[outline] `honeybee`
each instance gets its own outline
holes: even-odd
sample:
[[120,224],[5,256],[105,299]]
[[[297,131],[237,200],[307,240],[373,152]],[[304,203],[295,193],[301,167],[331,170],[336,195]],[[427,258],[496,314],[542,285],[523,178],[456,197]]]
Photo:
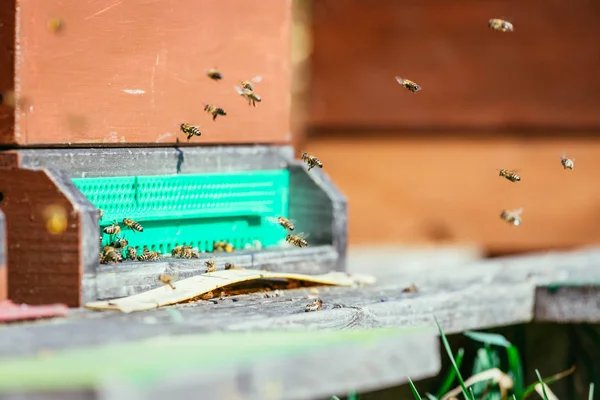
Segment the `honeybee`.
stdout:
[[290,220],[282,216],[280,216],[276,218],[274,217],[268,217],[266,218],[269,222],[281,225],[284,228],[292,232],[295,228],[294,223]]
[[316,167],[323,168],[323,164],[322,163],[319,159],[312,155],[307,153],[302,153],[301,158],[301,160],[307,163],[309,167],[308,170],[309,172],[312,168]]
[[206,272],[207,273],[216,272],[216,263],[214,259],[210,259],[206,261],[205,260]]
[[224,268],[225,270],[238,269],[243,269],[245,268],[238,267],[232,264],[232,263],[227,262],[224,264]]
[[249,105],[256,106],[256,102],[261,102],[261,97],[252,90],[235,86],[236,91],[249,102]]
[[158,276],[158,280],[165,285],[170,287],[173,291],[175,288],[175,286],[173,284],[174,277],[172,275],[166,274],[159,274]]
[[223,79],[223,75],[216,69],[215,68],[211,68],[211,69],[206,70],[207,75],[210,79],[217,80],[217,81]]
[[207,113],[212,114],[213,118],[213,122],[220,115],[222,116],[226,116],[226,112],[221,108],[217,107],[214,105],[206,105],[204,109]]
[[308,243],[305,239],[309,236],[306,234],[301,233],[297,235],[295,235],[287,234],[285,240],[295,246],[300,248],[307,247]]
[[305,310],[305,312],[309,312],[318,311],[322,309],[323,302],[318,296],[317,298],[313,300],[314,301],[306,305]]
[[193,247],[189,246],[185,246],[181,245],[183,246],[178,246],[172,249],[171,254],[174,257],[182,257],[182,255],[184,251],[184,249],[190,249]]
[[512,23],[509,22],[501,19],[490,19],[488,23],[489,27],[494,30],[496,31],[505,32],[513,32],[514,30]]
[[121,228],[115,220],[113,224],[109,226],[104,228],[103,231],[106,234],[112,235],[116,235],[120,233],[121,232]]
[[137,258],[137,251],[134,247],[130,246],[127,249],[127,258],[131,260],[136,260]]
[[502,210],[501,215],[500,213],[500,218],[506,222],[515,226],[519,226],[521,223],[521,214],[523,210],[523,208],[519,208],[519,209],[511,211],[507,210]]
[[519,175],[516,172],[505,169],[500,169],[499,172],[499,176],[507,179],[508,180],[512,182],[519,182],[521,179]]
[[216,252],[229,252],[227,253],[233,252],[234,248],[233,245],[227,242],[223,241],[219,241],[214,243],[213,247],[213,251]]
[[56,17],[49,20],[47,25],[49,30],[54,33],[56,33],[60,31],[63,27],[63,22],[60,18]]
[[122,223],[133,231],[143,232],[143,227],[137,222],[133,220],[128,218],[124,218]]
[[421,90],[421,87],[413,81],[396,76],[395,78],[399,84],[406,88],[408,90],[412,92],[416,92]]
[[142,255],[138,256],[138,260],[141,261],[156,261],[160,260],[160,255],[158,252],[148,251],[144,251]]
[[574,160],[576,159],[567,158],[565,154],[563,153],[561,156],[561,164],[565,170],[568,169],[573,170],[574,166]]
[[199,254],[197,250],[193,249],[192,246],[180,246],[177,248],[173,249],[172,254],[173,256],[186,259],[197,258],[199,258]]
[[418,289],[414,284],[410,284],[410,285],[402,290],[402,292],[409,293],[417,292],[418,290]]
[[201,133],[199,129],[195,126],[189,125],[191,124],[181,123],[180,125],[180,129],[183,133],[187,135],[187,140],[189,141],[193,136],[197,136],[200,137]]
[[103,211],[102,209],[98,209],[98,220],[100,221],[103,217]]
[[115,247],[113,248],[120,249],[125,248],[128,244],[128,240],[126,239],[117,238],[117,240],[111,243],[110,246]]
[[258,83],[262,81],[262,77],[261,76],[257,76],[249,80],[241,81],[241,83],[240,84],[243,89],[247,89],[251,91],[254,91],[254,83]]
[[122,255],[118,252],[113,250],[109,251],[105,251],[101,258],[101,263],[103,264],[118,263],[123,260],[122,259]]

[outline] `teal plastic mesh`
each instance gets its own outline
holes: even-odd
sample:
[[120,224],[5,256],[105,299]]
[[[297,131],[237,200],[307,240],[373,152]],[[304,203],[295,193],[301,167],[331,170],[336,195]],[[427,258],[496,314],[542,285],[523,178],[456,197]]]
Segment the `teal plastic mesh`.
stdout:
[[[280,227],[268,221],[267,217],[288,216],[289,174],[287,170],[250,171],[252,172],[161,176],[138,176],[72,179],[74,183],[91,202],[105,213],[99,223],[101,234],[103,228],[110,225],[116,220],[121,227],[120,237],[128,240],[130,245],[141,251],[144,246],[155,252],[170,253],[173,248],[180,245],[191,245],[203,252],[211,252],[215,241],[227,241],[237,249],[242,249],[258,241],[265,247],[277,245],[285,236],[285,231]],[[131,218],[143,226],[144,232],[136,232],[122,225],[123,218]],[[116,236],[103,234],[102,246],[109,244]]]

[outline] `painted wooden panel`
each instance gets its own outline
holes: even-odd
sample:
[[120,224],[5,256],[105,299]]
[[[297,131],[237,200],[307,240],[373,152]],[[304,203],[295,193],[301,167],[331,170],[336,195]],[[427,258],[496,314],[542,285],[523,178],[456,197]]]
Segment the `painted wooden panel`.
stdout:
[[[3,136],[1,142],[23,145],[111,144],[149,143],[168,144],[186,138],[178,132],[180,123],[198,124],[203,136],[192,140],[199,143],[219,143],[286,142],[290,141],[289,126],[291,66],[290,43],[291,2],[277,0],[249,1],[227,0],[17,0],[17,13],[19,50],[16,54],[16,93],[20,99],[14,135]],[[254,108],[235,92],[233,85],[259,75],[264,79],[255,88],[263,100]],[[227,115],[214,121],[202,109],[207,102],[226,109]],[[205,75],[205,69],[218,67],[225,77],[222,81],[212,81]],[[51,31],[47,23],[56,16],[62,20],[61,30]]]
[[[600,2],[588,0],[559,1],[537,0],[520,1],[500,0],[467,0],[457,1],[435,0],[384,0],[373,2],[358,0],[320,0],[314,2],[313,27],[313,49],[310,124],[319,127],[364,127],[394,129],[427,128],[478,128],[526,126],[600,128],[600,54],[598,50]],[[487,28],[488,19],[507,18],[514,23],[515,31],[511,33],[499,33]],[[422,92],[411,93],[399,86],[393,78],[397,75],[410,79],[422,86]]]

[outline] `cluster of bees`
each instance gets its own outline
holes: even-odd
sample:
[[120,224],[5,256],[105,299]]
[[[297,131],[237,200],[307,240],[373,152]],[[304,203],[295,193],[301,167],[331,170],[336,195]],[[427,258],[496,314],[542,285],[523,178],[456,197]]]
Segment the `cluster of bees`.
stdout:
[[[524,208],[520,208],[515,210],[502,210],[499,217],[504,221],[512,225],[517,226],[521,224],[521,214]],[[488,21],[489,28],[499,32],[513,32],[514,30],[513,24],[503,19],[493,18]],[[395,79],[399,84],[411,92],[417,92],[421,90],[421,86],[410,80],[396,76]],[[513,182],[520,182],[521,178],[516,171],[512,171],[507,169],[499,169],[499,176]],[[564,170],[572,170],[574,166],[574,159],[568,158],[565,154],[561,154],[561,164]]]

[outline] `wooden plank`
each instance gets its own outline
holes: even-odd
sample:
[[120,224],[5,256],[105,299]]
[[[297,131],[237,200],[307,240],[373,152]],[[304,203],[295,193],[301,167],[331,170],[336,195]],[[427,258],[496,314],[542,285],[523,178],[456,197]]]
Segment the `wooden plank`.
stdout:
[[[385,0],[374,3],[357,0],[326,0],[313,2],[313,44],[309,126],[318,127],[362,127],[415,129],[434,128],[480,129],[517,126],[553,128],[557,126],[596,130],[600,124],[600,81],[595,79],[600,63],[596,50],[600,29],[596,22],[600,14],[600,3],[581,0],[566,2],[493,0],[489,1],[466,0],[458,2],[435,0],[426,2]],[[486,26],[489,18],[505,18],[514,22],[515,30],[512,34],[495,32]],[[397,75],[410,79],[422,86],[422,91],[413,94],[399,86],[393,78]]]
[[578,323],[583,322],[596,323],[600,323],[600,281],[595,284],[563,285],[548,285],[536,288],[535,320],[543,322]]
[[14,95],[14,84],[15,24],[16,0],[5,0],[0,3],[0,64],[2,67],[0,70],[0,94],[3,98],[0,101],[0,143],[4,143],[7,139],[13,135],[14,125],[14,110],[12,106],[10,97]]
[[[212,0],[200,2],[193,0],[122,1],[102,0],[87,2],[72,0],[58,2],[41,0],[19,1],[17,18],[19,25],[17,41],[20,50],[16,56],[16,91],[23,104],[15,110],[17,118],[14,137],[3,138],[1,143],[15,143],[21,145],[133,144],[172,144],[185,138],[179,132],[179,123],[200,124],[203,136],[193,142],[210,143],[284,143],[291,139],[289,132],[291,63],[290,58],[291,3],[274,0],[240,3],[234,0]],[[264,100],[253,108],[233,90],[236,83],[259,75],[264,79],[255,89]],[[225,109],[228,115],[213,122],[203,108],[205,103],[215,104]],[[206,76],[205,69],[219,67],[224,77],[222,81],[213,81]],[[49,30],[47,24],[53,17],[59,17],[64,25],[58,33]]]
[[[600,240],[600,228],[590,216],[599,215],[600,187],[590,184],[600,166],[600,141],[595,138],[568,138],[568,130],[562,138],[540,138],[523,140],[519,138],[439,138],[434,142],[429,138],[395,138],[391,136],[378,136],[376,131],[369,131],[364,137],[311,139],[304,148],[324,161],[324,169],[348,199],[349,244],[387,244],[408,245],[428,243],[479,245],[485,251],[496,253],[564,248],[596,243]],[[514,209],[524,207],[522,226],[512,227],[499,219],[501,209]],[[497,176],[500,168],[517,169],[522,177],[522,182],[512,183]],[[564,171],[560,163],[560,155],[564,152],[575,159],[575,169]]]

